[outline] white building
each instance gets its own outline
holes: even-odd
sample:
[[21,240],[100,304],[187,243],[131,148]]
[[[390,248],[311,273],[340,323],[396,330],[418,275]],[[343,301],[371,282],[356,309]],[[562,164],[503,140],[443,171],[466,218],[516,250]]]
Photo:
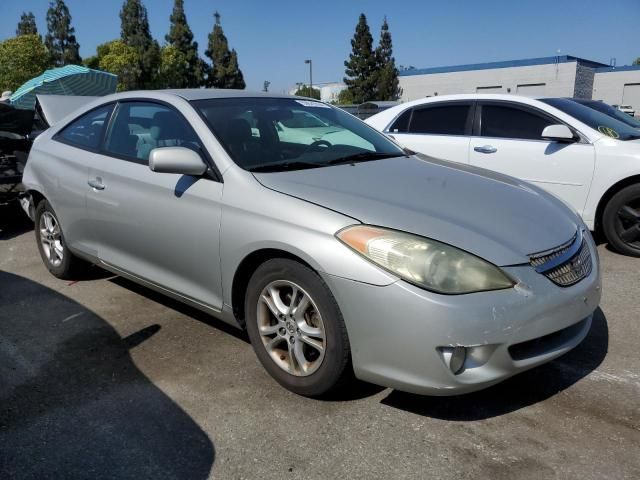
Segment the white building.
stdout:
[[402,100],[407,101],[429,96],[459,93],[510,93],[529,96],[572,97],[600,99],[612,104],[630,104],[640,111],[640,66],[613,67],[594,61],[567,55],[486,63],[407,70],[400,73],[400,85],[403,90]]
[[592,98],[602,100],[610,104],[615,104],[632,105],[636,111],[636,116],[640,111],[640,65],[633,66],[609,67],[596,68]]
[[[324,83],[314,84],[312,88],[320,90],[320,100],[327,103],[336,102],[341,91],[347,88],[345,84],[336,82],[329,83]],[[296,86],[291,88],[288,92],[291,96],[295,94],[299,87]]]

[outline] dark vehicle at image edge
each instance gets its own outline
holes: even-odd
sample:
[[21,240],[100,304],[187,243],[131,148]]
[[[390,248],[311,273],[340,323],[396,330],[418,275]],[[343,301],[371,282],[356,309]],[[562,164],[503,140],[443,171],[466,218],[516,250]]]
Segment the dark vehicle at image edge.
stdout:
[[32,135],[34,119],[34,111],[16,109],[5,103],[0,103],[0,205],[6,204],[15,201],[22,190],[21,182],[24,169],[33,140]]

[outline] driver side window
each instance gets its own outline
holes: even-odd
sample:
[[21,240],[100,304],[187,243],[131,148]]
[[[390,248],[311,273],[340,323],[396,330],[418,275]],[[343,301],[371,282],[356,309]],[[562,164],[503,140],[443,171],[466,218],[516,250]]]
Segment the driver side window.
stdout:
[[122,102],[118,106],[106,137],[105,150],[115,156],[147,165],[150,151],[156,148],[179,146],[190,148],[197,151],[204,151],[197,136],[191,127],[181,115],[171,108],[161,104],[149,102]]
[[548,119],[529,111],[505,105],[498,105],[486,104],[482,106],[481,121],[481,136],[488,137],[511,139],[536,140],[542,140],[541,134],[544,128],[555,123],[550,119]]

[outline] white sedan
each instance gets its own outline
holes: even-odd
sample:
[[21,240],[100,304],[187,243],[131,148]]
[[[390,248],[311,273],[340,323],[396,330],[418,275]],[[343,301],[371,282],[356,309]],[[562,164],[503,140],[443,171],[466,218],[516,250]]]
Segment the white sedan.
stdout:
[[640,133],[635,129],[602,113],[565,98],[534,99],[512,95],[463,94],[427,98],[405,103],[384,111],[365,120],[368,124],[392,137],[403,146],[415,151],[444,159],[486,168],[517,177],[538,185],[553,193],[575,209],[592,230],[601,229],[612,246],[621,253],[640,257]]

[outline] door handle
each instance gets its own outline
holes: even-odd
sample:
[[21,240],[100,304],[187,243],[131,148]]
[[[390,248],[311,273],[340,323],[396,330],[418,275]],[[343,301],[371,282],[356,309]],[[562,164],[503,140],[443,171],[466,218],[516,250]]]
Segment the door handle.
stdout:
[[94,178],[96,179],[88,180],[88,185],[97,190],[104,190],[106,186],[102,183],[102,179],[99,177]]
[[488,154],[494,153],[497,152],[497,148],[490,145],[486,145],[482,146],[478,146],[474,147],[474,151],[481,153]]

